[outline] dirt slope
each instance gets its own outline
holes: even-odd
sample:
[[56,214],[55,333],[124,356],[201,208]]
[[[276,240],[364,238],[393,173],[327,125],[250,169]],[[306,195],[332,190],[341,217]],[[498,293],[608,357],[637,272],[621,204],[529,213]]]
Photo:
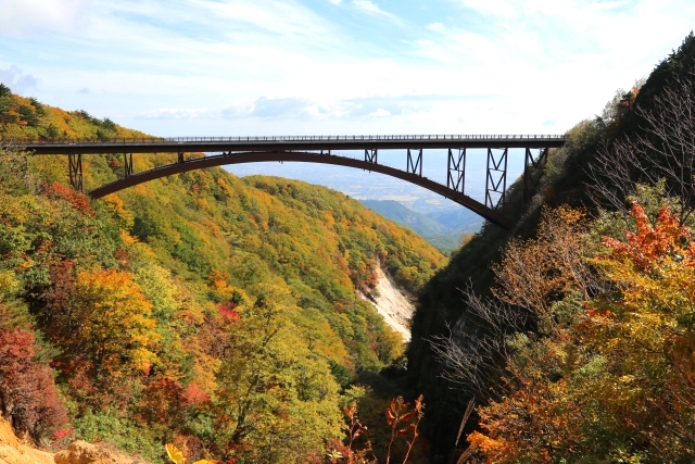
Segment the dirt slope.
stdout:
[[359,294],[361,298],[369,300],[383,317],[386,323],[394,330],[401,334],[405,341],[409,341],[411,337],[410,320],[414,310],[413,299],[405,290],[401,289],[391,276],[384,272],[383,268],[379,267],[377,269],[378,281],[375,292],[377,296],[368,299],[363,294]]
[[0,464],[148,464],[142,458],[125,454],[103,444],[95,445],[79,440],[72,442],[67,449],[55,454],[39,450],[31,446],[30,440],[23,440],[17,437],[8,421],[0,416]]

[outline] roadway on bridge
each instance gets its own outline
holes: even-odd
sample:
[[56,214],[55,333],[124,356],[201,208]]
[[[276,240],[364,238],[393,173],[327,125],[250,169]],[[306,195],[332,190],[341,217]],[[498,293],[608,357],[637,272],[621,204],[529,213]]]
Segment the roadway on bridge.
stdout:
[[36,154],[90,154],[123,153],[234,152],[251,152],[355,150],[408,149],[513,148],[556,148],[564,145],[566,138],[562,135],[356,135],[352,136],[270,136],[248,137],[198,137],[158,138],[69,140],[15,140],[11,142],[0,141],[0,146],[11,146],[32,151]]

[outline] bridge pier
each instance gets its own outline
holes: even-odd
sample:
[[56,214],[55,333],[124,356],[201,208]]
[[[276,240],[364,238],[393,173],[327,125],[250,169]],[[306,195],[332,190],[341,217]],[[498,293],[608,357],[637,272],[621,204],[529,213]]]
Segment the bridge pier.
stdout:
[[407,168],[406,172],[422,176],[422,157],[423,151],[421,147],[417,153],[417,157],[414,163],[411,152],[411,149],[407,149]]
[[376,149],[365,149],[365,162],[372,163],[378,163],[378,150]]
[[82,154],[68,154],[68,161],[69,181],[74,190],[81,192],[83,191],[83,179],[82,158]]
[[506,187],[508,148],[503,148],[497,160],[492,148],[488,148],[486,185],[485,194],[485,205],[491,209],[496,210],[501,206],[504,208],[506,193]]
[[464,193],[465,181],[466,159],[466,148],[459,149],[457,158],[454,157],[454,150],[449,147],[448,153],[447,187],[457,192]]
[[124,153],[124,177],[127,178],[134,174],[133,167],[133,154],[131,153]]

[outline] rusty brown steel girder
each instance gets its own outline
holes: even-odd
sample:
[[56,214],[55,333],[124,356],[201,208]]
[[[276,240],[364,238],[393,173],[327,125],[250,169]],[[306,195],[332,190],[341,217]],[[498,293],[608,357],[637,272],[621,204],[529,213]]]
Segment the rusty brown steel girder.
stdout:
[[278,152],[250,152],[226,154],[193,159],[180,163],[174,163],[135,174],[95,189],[89,192],[90,197],[96,199],[129,187],[160,178],[193,170],[225,165],[258,162],[281,162],[286,161],[328,164],[357,168],[392,176],[422,187],[439,194],[475,212],[487,220],[504,228],[508,228],[512,225],[509,220],[501,214],[466,195],[415,173],[407,172],[394,168],[358,159],[317,153],[276,151]]

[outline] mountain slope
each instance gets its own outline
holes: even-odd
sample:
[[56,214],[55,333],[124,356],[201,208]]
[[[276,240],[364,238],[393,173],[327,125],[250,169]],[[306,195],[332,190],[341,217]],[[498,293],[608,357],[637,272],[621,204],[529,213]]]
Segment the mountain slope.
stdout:
[[360,200],[361,203],[385,217],[395,222],[411,229],[417,233],[434,246],[448,253],[459,246],[460,235],[454,231],[433,219],[425,215],[409,209],[394,200]]
[[[402,338],[389,329],[370,304],[357,298],[357,289],[368,295],[375,286],[379,262],[406,289],[416,293],[445,262],[445,257],[413,232],[393,224],[340,193],[295,181],[261,177],[239,179],[218,168],[177,175],[135,187],[92,203],[66,186],[66,159],[58,156],[27,157],[23,154],[3,152],[0,173],[0,341],[21,336],[32,347],[43,370],[49,361],[57,373],[57,385],[67,402],[75,437],[91,440],[100,438],[159,463],[164,459],[160,443],[173,440],[193,458],[208,456],[233,462],[305,462],[323,455],[324,440],[341,435],[341,404],[359,393],[345,388],[354,383],[358,372],[376,372],[400,356],[403,350]],[[138,135],[107,120],[97,120],[82,112],[65,112],[20,96],[1,94],[2,137],[59,135],[108,137]],[[85,156],[85,185],[87,189],[123,176],[122,158],[116,155]],[[15,413],[18,426],[38,438],[53,434],[64,422],[35,419],[28,411]],[[136,172],[175,160],[173,155],[135,155]],[[36,397],[36,408],[52,408],[59,395]],[[21,375],[32,370],[27,356],[17,356]],[[43,382],[42,392],[54,387]]]
[[[596,182],[587,173],[587,168],[604,145],[609,147],[620,137],[645,138],[646,121],[635,108],[652,108],[656,99],[675,78],[691,78],[695,65],[695,39],[691,33],[680,48],[659,64],[639,92],[621,92],[607,108],[607,116],[581,122],[567,133],[569,141],[562,149],[552,150],[538,186],[528,211],[521,216],[511,233],[488,225],[454,255],[445,269],[439,272],[421,292],[413,322],[413,339],[407,354],[413,391],[422,392],[432,400],[428,405],[427,430],[435,454],[448,455],[454,450],[461,421],[469,401],[473,400],[479,404],[494,401],[504,413],[491,415],[495,407],[486,408],[483,432],[491,436],[477,441],[478,450],[486,450],[497,457],[484,462],[540,461],[545,459],[595,462],[633,459],[642,462],[663,462],[655,433],[655,417],[672,410],[673,404],[662,403],[649,393],[639,399],[663,412],[648,414],[643,404],[631,397],[618,407],[618,396],[606,388],[595,393],[611,396],[607,402],[614,409],[599,420],[595,413],[579,407],[573,419],[591,417],[592,423],[577,421],[594,441],[580,445],[602,444],[583,453],[573,441],[581,441],[580,426],[570,432],[567,413],[573,406],[569,397],[561,394],[562,388],[573,383],[570,372],[589,383],[588,376],[601,377],[600,356],[594,358],[595,364],[581,365],[574,354],[552,345],[551,336],[542,332],[541,321],[531,316],[525,326],[513,328],[525,333],[514,339],[504,338],[491,359],[482,361],[469,353],[488,341],[485,337],[490,327],[477,316],[462,291],[469,291],[483,298],[491,298],[495,304],[512,300],[533,277],[543,276],[539,284],[530,286],[539,292],[554,275],[562,275],[558,266],[545,268],[544,273],[529,273],[516,281],[516,290],[510,286],[500,289],[498,277],[505,262],[505,248],[525,251],[524,240],[536,237],[542,209],[566,206],[581,208],[598,218],[589,238],[604,258],[611,253],[601,247],[601,236],[607,235],[618,243],[636,229],[649,230],[649,219],[639,226],[627,220],[624,210],[610,220],[598,214],[595,201],[605,207],[626,209],[621,202],[638,198],[630,195],[638,189],[619,191],[614,202],[602,202],[590,188]],[[450,338],[467,353],[470,364],[484,382],[484,393],[475,392],[471,385],[457,385],[443,379],[442,375],[450,369],[433,349],[433,341]],[[544,302],[551,309],[552,321],[562,321],[571,306],[580,314],[589,302],[567,292],[566,288]],[[524,384],[527,379],[531,384],[537,380],[504,369],[509,366],[530,365],[532,356],[538,356],[546,365],[535,372],[547,380],[543,407],[537,390],[529,393]],[[558,252],[556,247],[535,255],[523,254],[523,263],[507,255],[510,267],[517,265],[521,274],[550,255]],[[660,205],[677,205],[679,201],[664,196],[662,187],[651,185],[652,193],[640,195],[648,200],[654,217]],[[668,429],[693,419],[692,403],[664,420]],[[617,286],[613,283],[599,282],[589,293],[607,289],[617,292],[606,297],[603,303],[621,301],[617,295],[624,282]],[[678,448],[673,456],[692,454],[692,434],[687,446],[678,438],[673,441],[662,440]],[[640,176],[639,166],[625,168],[624,184],[645,180],[647,176]],[[641,429],[625,416],[633,407],[646,417],[647,426]],[[516,184],[509,196],[511,211],[520,210],[520,186]],[[606,383],[605,387],[638,377],[640,368],[629,366],[633,371]],[[685,168],[692,179],[693,159],[692,155],[671,163]],[[595,353],[591,346],[571,347],[587,356]],[[692,97],[682,96],[677,101],[689,101],[689,109],[681,114],[692,114]],[[568,340],[582,340],[583,336],[559,331]],[[477,424],[475,412],[468,422],[468,431],[472,431]],[[458,442],[459,454],[469,445],[461,438]],[[616,309],[603,307],[596,313],[608,315]],[[618,338],[610,336],[610,344],[623,347]],[[584,240],[575,238],[571,243],[579,248]],[[499,382],[505,382],[505,388],[492,392]],[[530,430],[537,425],[543,431],[533,435]],[[650,156],[640,155],[643,159],[658,159],[651,150]],[[531,353],[528,347],[535,343],[539,352]],[[679,304],[692,304],[685,295]],[[504,306],[505,311],[519,310],[513,306]],[[645,392],[640,381],[635,391]],[[557,426],[558,436],[548,432]],[[509,426],[514,420],[516,429],[512,432]],[[585,384],[580,382],[576,385],[583,391]],[[505,326],[507,336],[514,332]],[[516,390],[521,392],[521,396],[513,397]],[[547,406],[543,418],[540,410]],[[617,372],[615,364],[609,371]],[[683,237],[689,236],[689,232],[683,231]],[[682,146],[692,147],[690,141]],[[561,434],[566,438],[554,440]]]
[[449,228],[430,218],[424,215],[411,210],[402,205],[398,202],[393,200],[359,200],[362,204],[393,221],[408,227],[424,237],[436,235],[444,235],[453,232]]

